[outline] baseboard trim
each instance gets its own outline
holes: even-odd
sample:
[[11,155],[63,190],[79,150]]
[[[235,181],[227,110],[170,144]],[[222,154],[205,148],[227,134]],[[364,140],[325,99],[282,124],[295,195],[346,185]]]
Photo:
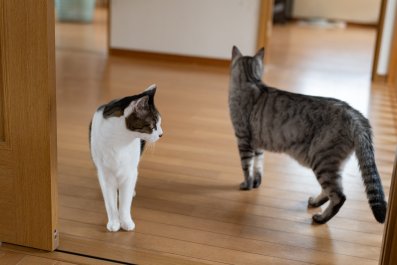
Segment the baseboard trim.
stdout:
[[134,50],[130,50],[114,48],[109,48],[109,55],[113,56],[135,58],[139,59],[152,60],[172,62],[184,63],[215,66],[219,67],[223,67],[225,68],[230,66],[230,60],[219,59],[190,56],[180,55],[161,53],[141,51]]

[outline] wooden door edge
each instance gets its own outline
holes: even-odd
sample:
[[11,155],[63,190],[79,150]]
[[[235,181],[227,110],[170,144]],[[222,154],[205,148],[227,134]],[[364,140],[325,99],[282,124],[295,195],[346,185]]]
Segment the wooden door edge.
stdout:
[[272,16],[274,1],[272,0],[260,0],[260,6],[258,22],[257,46],[256,48],[259,49],[267,46],[269,40],[269,36],[271,33],[272,20],[273,14]]
[[379,17],[377,25],[377,30],[375,43],[373,60],[372,67],[371,80],[374,81],[375,77],[376,79],[378,64],[379,56],[381,44],[381,40],[383,35],[384,21],[386,10],[387,4],[387,0],[381,0],[381,4]]
[[396,15],[394,21],[393,37],[392,39],[390,57],[389,56],[388,74],[387,83],[390,85],[397,85],[397,36],[397,6],[395,11]]
[[397,215],[397,204],[396,200],[397,192],[397,183],[396,185],[397,177],[397,151],[395,159],[393,173],[391,181],[389,196],[388,206],[388,210],[385,227],[383,239],[382,243],[382,247],[380,261],[379,265],[390,265],[397,264],[397,255],[396,251],[397,245],[397,226],[395,222]]

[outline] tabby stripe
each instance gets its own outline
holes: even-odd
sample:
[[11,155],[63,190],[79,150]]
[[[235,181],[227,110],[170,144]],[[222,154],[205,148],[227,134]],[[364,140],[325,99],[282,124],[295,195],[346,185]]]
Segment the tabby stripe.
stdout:
[[285,115],[287,116],[281,121],[281,126],[282,126],[286,123],[288,123],[286,122],[290,120],[290,119],[289,115]]
[[239,159],[244,160],[251,159],[254,157],[251,155],[245,155],[247,156],[243,156]]
[[380,196],[375,197],[377,198],[372,198],[368,200],[371,205],[375,205],[381,203],[383,204],[383,198]]
[[236,133],[235,132],[235,137],[241,139],[246,138],[251,136],[248,135],[240,135]]
[[253,152],[253,150],[250,144],[239,143],[238,148],[240,152]]
[[260,122],[260,138],[263,134],[263,132],[264,124],[263,126],[264,120],[264,116],[265,118],[264,111],[266,107],[269,96],[269,95],[266,94],[264,101],[258,114],[259,116],[260,114],[261,119],[258,118],[258,119]]
[[333,168],[329,169],[331,168],[326,168],[322,169],[318,172],[315,173],[318,174],[320,176],[325,175],[329,175],[337,173],[338,169]]
[[336,160],[332,161],[328,161],[323,164],[321,164],[317,167],[313,168],[313,171],[317,174],[321,174],[323,170],[324,171],[328,171],[326,170],[333,171],[338,171],[340,167],[340,161]]
[[269,142],[268,140],[269,146],[272,150],[273,148],[273,138],[271,133],[271,129],[270,128],[267,130],[268,134]]
[[[340,162],[341,158],[333,151],[335,150],[325,149],[327,150],[317,152],[315,157],[314,157],[312,162],[309,164],[313,165],[311,166],[314,171],[325,161],[332,158],[338,159]],[[325,154],[329,152],[331,154]]]
[[325,181],[319,182],[322,188],[324,189],[328,188],[331,184],[331,182],[327,180],[323,180]]

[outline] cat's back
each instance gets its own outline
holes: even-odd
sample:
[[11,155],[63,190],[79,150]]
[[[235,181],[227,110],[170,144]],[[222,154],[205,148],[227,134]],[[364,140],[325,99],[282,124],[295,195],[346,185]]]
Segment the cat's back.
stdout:
[[95,164],[98,164],[103,158],[105,152],[109,144],[106,143],[107,133],[106,131],[108,126],[106,126],[107,121],[103,118],[103,106],[100,106],[94,114],[91,121],[89,128],[89,138],[90,148],[91,154]]
[[114,117],[110,118],[104,118],[103,112],[105,107],[101,107],[94,113],[90,127],[90,146],[92,158],[96,166],[109,168],[110,169],[120,169],[126,166],[129,167],[137,164],[139,160],[141,144],[139,139],[134,140],[131,142],[127,142],[125,138],[127,133],[123,119]]
[[312,113],[319,113],[330,114],[330,111],[334,112],[349,111],[356,111],[350,105],[343,101],[335,98],[315,96],[295,93],[271,87],[266,86],[267,92],[263,94],[261,98],[257,102],[257,108],[262,108],[262,104],[267,104],[274,110],[285,110],[298,109],[303,115],[305,111]]
[[104,107],[102,106],[97,109],[92,118],[89,129],[89,137],[90,145],[91,149],[96,148],[101,141],[98,140],[103,136],[103,131],[101,134],[101,130],[105,129],[104,125],[106,122],[103,116],[103,113]]

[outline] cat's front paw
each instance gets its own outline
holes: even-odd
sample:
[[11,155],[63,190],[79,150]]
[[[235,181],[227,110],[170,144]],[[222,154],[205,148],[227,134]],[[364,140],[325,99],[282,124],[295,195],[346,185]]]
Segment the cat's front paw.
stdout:
[[107,224],[107,230],[111,232],[116,232],[120,230],[120,222],[117,220],[111,220],[113,221],[109,221]]
[[253,179],[249,179],[245,181],[240,184],[240,190],[249,190],[253,188],[254,184],[254,183]]
[[130,231],[134,230],[135,226],[135,224],[132,220],[131,218],[126,218],[126,220],[121,220],[121,228],[126,231]]

